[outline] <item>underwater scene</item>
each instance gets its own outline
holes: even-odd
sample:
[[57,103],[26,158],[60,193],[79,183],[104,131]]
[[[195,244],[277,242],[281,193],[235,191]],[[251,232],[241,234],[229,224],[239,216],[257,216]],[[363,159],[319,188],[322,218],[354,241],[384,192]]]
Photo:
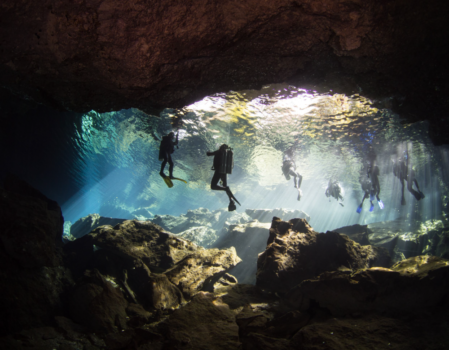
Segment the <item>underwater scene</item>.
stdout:
[[[208,157],[207,152],[217,151],[223,143],[232,148],[234,168],[227,178],[228,185],[241,205],[237,205],[237,212],[247,209],[269,209],[280,208],[301,210],[310,216],[310,223],[315,230],[323,232],[347,225],[399,220],[404,231],[420,228],[424,230],[440,225],[445,221],[447,198],[447,148],[433,146],[427,135],[427,122],[406,123],[388,109],[388,101],[371,101],[359,95],[322,94],[285,85],[266,86],[260,91],[232,92],[210,96],[181,110],[166,109],[158,116],[148,115],[135,109],[100,114],[94,111],[82,115],[79,123],[73,123],[73,137],[66,141],[76,154],[76,158],[69,165],[71,178],[80,190],[61,204],[65,220],[72,223],[93,212],[108,217],[133,218],[132,212],[140,211],[147,218],[162,214],[179,215],[190,209],[206,208],[211,211],[228,207],[229,199],[224,192],[211,190],[213,157]],[[173,188],[168,188],[159,174],[161,165],[159,154],[160,140],[171,131],[179,136],[179,142],[171,156],[174,163],[174,176],[188,182],[174,181]],[[297,173],[302,179],[299,199],[294,176],[285,175],[282,168],[284,157],[292,158]],[[377,167],[378,193],[370,188],[372,167]],[[338,187],[339,195],[329,194],[328,187],[333,184]],[[367,187],[370,193],[360,208]],[[164,169],[168,176],[169,163]]]
[[37,118],[24,125],[18,120],[5,120],[2,142],[4,165],[4,187],[0,189],[0,218],[4,224],[0,260],[5,267],[4,313],[9,315],[0,328],[1,348],[104,349],[420,349],[447,349],[447,310],[449,301],[449,233],[447,227],[448,191],[448,147],[436,147],[429,138],[427,122],[407,123],[389,109],[390,100],[374,101],[359,95],[320,93],[287,85],[271,85],[256,91],[236,91],[210,96],[182,109],[165,109],[157,116],[135,109],[98,113],[93,111],[83,114],[31,109]]

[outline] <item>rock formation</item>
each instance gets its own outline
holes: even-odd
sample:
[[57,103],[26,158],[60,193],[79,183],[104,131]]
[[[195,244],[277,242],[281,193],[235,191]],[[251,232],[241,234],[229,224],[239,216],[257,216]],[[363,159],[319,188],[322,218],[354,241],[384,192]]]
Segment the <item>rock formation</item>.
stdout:
[[271,223],[273,218],[273,217],[277,217],[284,221],[287,221],[294,218],[299,218],[304,219],[309,222],[311,217],[302,211],[298,210],[293,210],[278,208],[280,209],[246,209],[245,212],[247,215],[253,219],[263,223]]
[[334,232],[320,233],[314,232],[305,219],[293,219],[287,222],[282,221],[278,218],[273,218],[266,249],[258,258],[257,285],[284,293],[304,281],[327,271],[333,271],[341,269],[354,270],[364,269],[373,266],[381,266],[388,267],[391,259],[385,249],[368,246],[362,246],[351,240],[346,236]]
[[261,223],[256,220],[245,224],[231,225],[227,231],[222,232],[220,238],[215,242],[213,246],[221,249],[231,247],[235,247],[238,256],[242,259],[241,263],[231,270],[231,273],[238,279],[239,283],[250,284],[255,284],[256,280],[257,262],[258,255],[264,251],[266,247],[266,243],[269,235],[269,229],[271,225],[266,223]]
[[[287,222],[274,217],[270,230],[257,221],[233,227],[233,235],[223,236],[224,242],[235,237],[243,243],[238,249],[251,248],[251,237],[258,237],[259,231],[265,230],[268,237],[265,251],[258,256],[257,285],[240,284],[227,272],[240,261],[234,249],[205,249],[165,231],[153,223],[130,220],[113,226],[100,226],[87,235],[66,244],[61,251],[62,223],[59,206],[22,182],[11,180],[0,191],[0,217],[5,229],[0,234],[0,258],[2,263],[0,296],[3,319],[0,337],[0,348],[5,349],[32,349],[83,348],[96,350],[155,349],[356,349],[387,348],[406,349],[423,348],[433,350],[446,349],[449,345],[445,327],[448,321],[449,261],[438,257],[420,256],[406,259],[390,267],[381,248],[362,246],[337,232],[315,233],[304,219],[293,219]],[[75,282],[70,278],[69,268],[73,274]],[[376,261],[384,267],[374,267]]]
[[371,98],[387,98],[389,104],[412,121],[426,118],[431,119],[433,137],[443,143],[444,138],[438,127],[448,108],[445,83],[449,73],[446,63],[448,41],[445,24],[449,10],[445,1],[431,2],[395,0],[380,4],[374,0],[361,2],[277,0],[262,4],[257,1],[241,2],[230,0],[217,4],[201,1],[192,6],[172,0],[138,4],[118,1],[70,2],[41,2],[4,0],[1,15],[1,40],[3,49],[0,64],[2,86],[23,98],[64,109],[86,112],[90,110],[105,111],[134,107],[149,111],[166,107],[182,107],[213,93],[255,88],[268,84],[283,82],[303,87],[350,94],[361,92]]
[[425,222],[421,222],[413,227],[404,227],[404,220],[398,219],[393,221],[381,222],[364,225],[354,225],[335,229],[334,231],[348,235],[349,238],[363,245],[371,245],[384,248],[388,250],[394,262],[398,262],[404,259],[420,255],[433,255],[445,258],[449,258],[447,245],[449,234],[448,230],[441,220],[429,220]]

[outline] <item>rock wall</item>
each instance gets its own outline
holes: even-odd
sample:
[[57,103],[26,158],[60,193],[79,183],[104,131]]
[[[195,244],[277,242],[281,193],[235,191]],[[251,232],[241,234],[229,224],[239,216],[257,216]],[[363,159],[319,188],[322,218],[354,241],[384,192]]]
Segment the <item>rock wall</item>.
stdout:
[[41,193],[21,180],[11,175],[5,179],[4,186],[0,191],[0,221],[2,225],[0,232],[0,261],[1,265],[0,282],[0,308],[2,316],[0,320],[0,334],[6,334],[23,329],[51,324],[55,314],[63,312],[64,294],[73,282],[69,271],[62,265],[62,243],[63,219],[60,207],[57,203],[47,198]]
[[191,6],[177,0],[145,2],[102,0],[84,2],[22,1],[4,0],[0,14],[2,51],[0,65],[3,94],[12,92],[24,98],[62,109],[86,112],[92,109],[101,112],[134,107],[150,112],[165,107],[182,107],[213,93],[258,88],[267,84],[285,82],[303,87],[349,94],[362,92],[369,98],[387,99],[389,105],[412,121],[427,118],[432,120],[431,134],[440,142],[444,142],[444,136],[439,129],[441,118],[448,111],[446,81],[449,74],[446,63],[448,39],[444,20],[449,16],[449,6],[442,0],[430,2],[397,0],[380,3],[376,1],[278,0],[269,2],[226,0],[218,4],[200,0]]

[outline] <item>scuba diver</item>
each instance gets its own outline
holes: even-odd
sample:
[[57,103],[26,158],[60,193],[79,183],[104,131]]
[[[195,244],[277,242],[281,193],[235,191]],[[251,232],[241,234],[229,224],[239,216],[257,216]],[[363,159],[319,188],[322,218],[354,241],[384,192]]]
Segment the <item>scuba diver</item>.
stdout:
[[[329,197],[331,197],[335,198],[338,202],[339,200],[344,201],[344,199],[342,195],[342,189],[340,185],[337,180],[334,180],[330,179],[328,183],[328,186],[325,192],[326,197],[328,197],[330,202],[331,200]],[[344,206],[340,201],[339,203],[342,207]]]
[[164,174],[164,169],[168,161],[169,164],[169,178],[174,180],[173,172],[174,164],[171,155],[174,151],[174,146],[177,146],[178,144],[179,131],[178,131],[175,142],[174,139],[175,137],[173,132],[170,132],[167,136],[163,136],[162,140],[160,144],[159,156],[159,160],[162,161],[160,175],[164,178],[168,177]]
[[[397,162],[394,162],[393,172],[396,177],[400,180],[402,186],[401,199],[401,205],[405,205],[406,203],[404,196],[404,185],[405,187],[404,181],[407,181],[407,189],[418,201],[426,197],[420,190],[418,183],[415,176],[415,172],[412,167],[409,163],[409,159],[408,152],[404,151],[402,157],[397,160]],[[413,182],[417,189],[417,191],[413,189]]]
[[368,166],[366,172],[366,178],[364,174],[362,174],[359,180],[361,187],[364,192],[364,196],[361,203],[358,207],[356,211],[360,214],[361,213],[363,204],[365,199],[369,197],[370,199],[370,207],[369,211],[371,212],[374,210],[374,206],[373,202],[376,198],[380,209],[384,209],[384,205],[382,201],[379,197],[380,191],[380,183],[378,178],[379,174],[379,169],[377,165],[376,167],[372,161]]
[[294,183],[294,187],[298,190],[298,195],[297,199],[299,202],[302,196],[302,192],[300,188],[302,181],[302,177],[296,170],[296,165],[293,159],[294,158],[293,154],[293,150],[291,148],[285,152],[283,158],[283,165],[281,166],[283,174],[288,181],[289,181],[291,176],[293,176]]
[[[219,149],[213,152],[207,152],[207,156],[214,156],[213,165],[211,169],[215,171],[215,172],[211,181],[211,190],[225,191],[229,198],[230,202],[228,207],[228,211],[232,211],[236,210],[235,202],[241,205],[232,193],[230,189],[227,185],[227,174],[232,174],[233,162],[233,156],[232,149],[225,144],[222,144]],[[222,186],[217,185],[220,180]]]

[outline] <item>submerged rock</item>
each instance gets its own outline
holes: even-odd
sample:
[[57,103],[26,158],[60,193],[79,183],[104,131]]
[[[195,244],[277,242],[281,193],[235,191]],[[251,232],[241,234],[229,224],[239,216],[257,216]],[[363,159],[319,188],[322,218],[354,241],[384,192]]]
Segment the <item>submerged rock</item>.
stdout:
[[248,216],[263,223],[271,223],[274,217],[277,217],[284,221],[288,221],[292,219],[297,218],[304,219],[309,222],[311,217],[302,211],[298,210],[292,210],[280,208],[281,209],[246,209],[245,211]]
[[234,314],[230,310],[228,306],[212,294],[202,292],[196,295],[189,304],[173,313],[168,321],[170,344],[177,349],[219,349],[228,350],[241,348],[241,344],[239,340],[239,328],[236,322]]
[[354,273],[336,271],[323,273],[316,279],[308,280],[300,284],[299,290],[305,297],[318,302],[321,307],[326,307],[334,316],[343,316],[361,312],[365,313],[376,312],[380,314],[393,316],[408,314],[423,314],[441,308],[449,308],[447,297],[449,290],[449,261],[437,257],[417,256],[403,261],[395,265],[391,269],[379,268],[370,268]]
[[88,269],[98,269],[102,275],[111,277],[115,283],[122,288],[128,301],[141,304],[148,310],[163,310],[175,308],[191,298],[202,289],[208,289],[230,269],[240,262],[234,248],[225,250],[213,249],[205,249],[189,241],[180,238],[173,234],[165,232],[158,226],[150,222],[133,221],[124,222],[113,227],[109,226],[99,227],[86,236],[65,245],[64,249],[67,255],[66,261],[76,276]]
[[335,271],[339,269],[357,270],[375,266],[389,266],[390,259],[387,253],[380,248],[369,246],[362,246],[345,236],[335,232],[319,233],[315,232],[304,219],[293,219],[287,222],[282,221],[278,218],[273,218],[266,250],[258,256],[257,269],[257,285],[274,291],[286,292],[303,281],[317,276],[326,271]]
[[88,234],[95,229],[100,226],[107,225],[115,226],[116,224],[121,223],[127,219],[119,219],[113,218],[103,217],[98,214],[89,214],[88,216],[81,218],[74,223],[70,228],[70,234],[76,238],[80,238]]
[[71,318],[76,322],[87,327],[91,331],[114,332],[126,328],[127,317],[126,310],[128,304],[119,288],[106,280],[97,270],[92,271],[86,271],[84,278],[78,282],[71,294],[69,300],[69,310]]
[[350,238],[361,244],[369,244],[375,246],[384,248],[388,250],[394,263],[412,257],[422,255],[435,255],[440,257],[449,258],[448,241],[449,243],[449,229],[444,227],[442,220],[430,220],[420,223],[415,227],[410,227],[410,225],[404,225],[404,220],[398,219],[397,220],[374,223],[366,225],[353,225],[340,228],[334,230],[335,232],[344,233]]
[[249,216],[243,213],[231,212],[222,209],[211,212],[205,208],[200,208],[193,210],[188,210],[187,213],[179,216],[163,215],[155,215],[152,222],[160,226],[168,231],[176,234],[180,237],[187,239],[199,245],[207,248],[214,246],[215,241],[219,238],[222,233],[227,231],[228,227],[236,224],[245,223],[251,220]]
[[8,334],[12,332],[27,328],[47,326],[52,324],[54,315],[62,313],[64,308],[64,295],[73,283],[69,272],[62,264],[62,245],[63,219],[59,205],[23,181],[12,175],[5,178],[4,189],[0,188],[0,221],[2,225],[0,232],[0,309],[2,316],[0,320],[0,335]]
[[119,256],[129,259],[140,259],[151,269],[158,271],[162,271],[171,267],[189,255],[201,248],[193,243],[179,238],[172,234],[163,231],[157,226],[149,222],[145,222],[133,220],[128,220],[113,227],[108,225],[100,227],[91,232],[90,236],[94,246],[105,249]]
[[214,247],[222,249],[234,246],[239,257],[242,258],[242,262],[230,271],[238,279],[239,283],[246,284],[255,284],[256,280],[257,264],[258,255],[265,250],[267,241],[269,234],[270,224],[265,223],[261,223],[256,220],[245,224],[231,225],[228,230],[222,233],[219,239],[215,242]]

